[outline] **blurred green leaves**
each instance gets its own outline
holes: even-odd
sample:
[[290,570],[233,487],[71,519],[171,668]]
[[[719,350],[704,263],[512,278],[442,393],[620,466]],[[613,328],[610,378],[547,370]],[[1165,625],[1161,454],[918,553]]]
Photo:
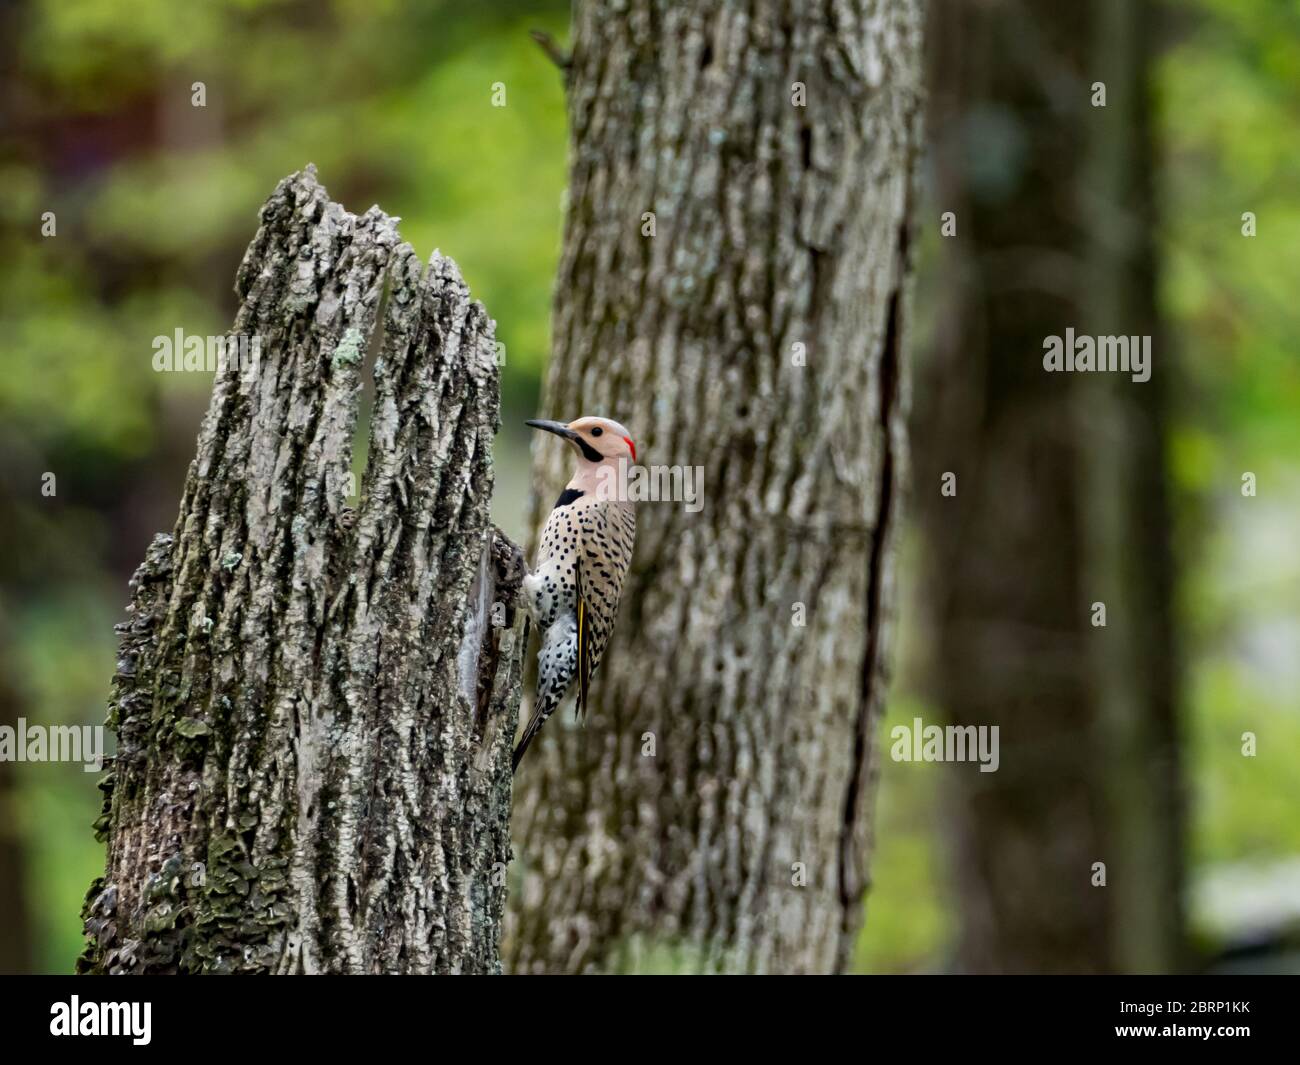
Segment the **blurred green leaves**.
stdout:
[[[1300,788],[1295,784],[1294,752],[1300,748],[1300,725],[1295,697],[1300,647],[1300,559],[1296,551],[1300,514],[1300,365],[1296,347],[1297,250],[1300,246],[1300,156],[1293,147],[1300,136],[1300,3],[1194,0],[1195,19],[1158,65],[1157,82],[1162,149],[1163,301],[1174,326],[1181,412],[1170,445],[1172,470],[1184,504],[1178,517],[1184,578],[1179,594],[1187,638],[1193,871],[1238,861],[1267,862],[1300,853]],[[1249,470],[1258,476],[1258,496],[1242,497],[1241,475]],[[1242,754],[1242,733],[1257,735],[1256,756]],[[1255,214],[1257,236],[1243,236],[1243,212]]]

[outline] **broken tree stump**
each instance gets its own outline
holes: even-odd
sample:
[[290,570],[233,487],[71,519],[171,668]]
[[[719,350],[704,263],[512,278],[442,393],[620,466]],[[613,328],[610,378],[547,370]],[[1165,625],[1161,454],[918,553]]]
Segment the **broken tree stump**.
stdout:
[[[311,167],[284,180],[260,211],[260,227],[237,273],[240,308],[230,336],[258,338],[256,362],[218,371],[172,535],[156,537],[133,579],[109,710],[118,750],[103,781],[107,870],[87,895],[84,971],[119,973],[495,972],[509,856],[510,756],[519,703],[520,628],[513,607],[518,551],[490,525],[491,447],[500,417],[493,323],[470,295],[453,261],[436,252],[424,267],[377,206],[358,218],[330,200]],[[354,442],[368,350],[374,352],[374,405],[359,499],[349,508]]]

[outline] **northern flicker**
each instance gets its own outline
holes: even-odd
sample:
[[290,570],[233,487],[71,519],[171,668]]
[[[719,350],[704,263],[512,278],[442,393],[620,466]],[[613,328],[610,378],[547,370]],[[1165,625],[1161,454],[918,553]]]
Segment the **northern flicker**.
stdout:
[[635,534],[635,511],[620,489],[620,462],[636,462],[636,448],[628,430],[617,422],[602,417],[584,417],[570,423],[534,420],[526,424],[558,435],[571,445],[576,455],[576,469],[545,523],[535,568],[522,580],[525,608],[540,631],[537,691],[533,713],[513,755],[516,770],[529,744],[577,680],[576,715],[582,717],[586,712],[588,685],[601,660],[613,628],[623,583],[631,558]]

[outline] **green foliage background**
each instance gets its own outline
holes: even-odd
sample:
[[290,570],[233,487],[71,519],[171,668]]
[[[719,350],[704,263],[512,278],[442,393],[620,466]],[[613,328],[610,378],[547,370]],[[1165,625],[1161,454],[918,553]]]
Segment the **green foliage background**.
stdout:
[[[560,73],[528,36],[531,26],[564,35],[568,5],[251,0],[37,0],[0,16],[7,118],[0,147],[0,365],[0,530],[0,681],[32,724],[101,724],[128,578],[154,530],[170,530],[198,423],[211,387],[210,375],[153,373],[153,336],[223,334],[234,315],[233,274],[256,228],[257,210],[281,177],[313,161],[332,196],[359,214],[374,202],[401,219],[402,234],[424,257],[438,247],[456,259],[472,291],[494,315],[506,356],[497,520],[520,529],[527,475],[527,437],[519,422],[533,413],[549,341],[549,301],[560,237],[567,139]],[[37,970],[68,971],[80,950],[79,901],[103,859],[88,830],[99,809],[94,777],[77,766],[22,764],[13,806],[25,849],[27,894]],[[41,237],[42,213],[55,212],[56,236]],[[55,472],[57,495],[41,496],[42,473]],[[206,107],[192,107],[193,83],[205,83]],[[491,106],[495,83],[505,85],[507,107]],[[20,916],[3,913],[7,935]]]
[[[34,724],[100,724],[127,580],[154,530],[169,529],[211,381],[204,375],[152,373],[154,335],[223,333],[235,310],[231,281],[263,200],[281,177],[313,161],[332,196],[358,213],[374,202],[401,218],[402,234],[425,256],[437,246],[456,259],[505,343],[505,423],[499,449],[498,521],[521,529],[528,445],[519,421],[533,413],[549,341],[549,302],[560,238],[567,138],[560,75],[527,35],[532,26],[565,37],[566,3],[460,3],[387,0],[33,0],[0,12],[4,122],[0,146],[0,646],[0,693]],[[1198,0],[1178,4],[1180,32],[1158,67],[1165,308],[1178,332],[1179,414],[1168,457],[1180,496],[1181,615],[1186,623],[1194,825],[1191,856],[1198,885],[1235,862],[1259,869],[1300,855],[1299,751],[1300,525],[1300,367],[1294,348],[1296,252],[1300,242],[1300,4]],[[878,853],[859,966],[891,970],[939,967],[951,936],[937,766],[884,763]],[[19,765],[12,807],[26,858],[25,880],[35,969],[68,972],[80,949],[79,902],[103,858],[88,829],[99,809],[94,777],[74,765]],[[931,715],[902,682],[885,725]],[[1225,934],[1211,906],[1193,908],[1206,935]],[[1258,733],[1260,756],[1241,757],[1240,733]],[[1240,497],[1243,470],[1257,473],[1259,497]],[[1241,236],[1241,212],[1256,212],[1259,237]],[[43,473],[56,473],[57,496],[41,496]],[[54,211],[58,234],[42,238],[41,217]],[[206,107],[191,106],[194,82],[205,83]],[[491,106],[493,84],[505,85],[507,107]],[[0,930],[15,935],[17,914],[1,913]]]

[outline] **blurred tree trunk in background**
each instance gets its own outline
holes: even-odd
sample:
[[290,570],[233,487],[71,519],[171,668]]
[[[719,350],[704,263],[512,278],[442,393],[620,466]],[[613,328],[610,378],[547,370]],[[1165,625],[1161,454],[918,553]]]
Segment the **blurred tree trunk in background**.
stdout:
[[[915,155],[919,135],[920,5],[916,0],[837,4],[834,16],[794,4],[576,3],[570,81],[571,162],[568,218],[556,293],[553,351],[544,404],[548,417],[606,414],[629,425],[642,463],[701,467],[703,512],[690,514],[681,503],[640,503],[636,549],[612,645],[594,685],[585,730],[557,714],[519,770],[514,832],[523,885],[511,894],[504,959],[513,972],[658,968],[818,972],[845,968],[862,915],[869,847],[875,725],[884,686],[905,401],[900,355]],[[537,454],[533,519],[536,529],[569,473],[570,455],[546,441]]]
[[[1172,568],[1163,440],[1165,396],[1175,364],[1156,312],[1148,76],[1152,46],[1149,4],[1119,0],[1047,5],[936,0],[932,8],[932,142],[935,146],[937,212],[956,212],[957,236],[941,239],[935,343],[917,391],[917,492],[930,550],[922,567],[932,619],[934,695],[955,723],[1000,726],[1001,766],[995,774],[956,766],[950,774],[961,966],[966,970],[1037,972],[1161,971],[1181,965],[1182,802],[1172,618]],[[1044,337],[1077,334],[1152,336],[1151,379],[1137,384],[1127,374],[1045,373]],[[941,497],[940,476],[949,470],[959,477],[956,498]],[[1092,603],[1106,606],[1106,628],[1092,625]],[[1096,862],[1105,862],[1107,887],[1091,886]],[[1106,107],[1092,106],[1096,82],[1105,82]]]
[[[358,218],[332,203],[310,169],[283,181],[266,205],[236,282],[242,304],[231,335],[260,339],[261,355],[251,367],[218,371],[173,536],[156,536],[134,578],[109,710],[118,746],[106,787],[107,868],[86,899],[87,949],[80,968],[95,972],[495,972],[509,850],[510,752],[519,695],[518,643],[491,605],[512,600],[509,551],[488,523],[498,399],[493,325],[466,289],[453,262],[437,254],[425,268],[377,207]],[[368,349],[375,353],[375,397],[361,500],[350,510],[354,435]]]

